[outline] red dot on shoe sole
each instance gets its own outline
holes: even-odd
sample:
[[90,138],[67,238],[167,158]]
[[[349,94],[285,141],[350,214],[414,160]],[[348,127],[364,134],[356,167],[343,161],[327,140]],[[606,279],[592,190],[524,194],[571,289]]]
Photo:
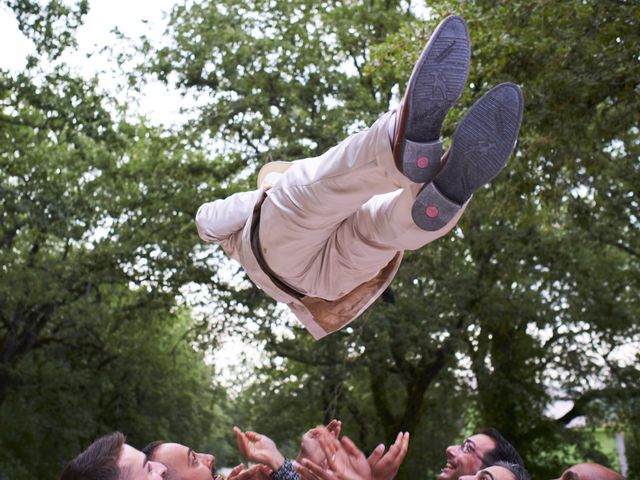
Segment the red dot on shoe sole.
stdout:
[[425,156],[421,156],[417,161],[417,166],[422,169],[427,168],[429,164],[429,161],[427,157]]
[[438,216],[439,212],[438,208],[434,205],[431,205],[427,207],[425,211],[426,215],[431,218],[434,218]]

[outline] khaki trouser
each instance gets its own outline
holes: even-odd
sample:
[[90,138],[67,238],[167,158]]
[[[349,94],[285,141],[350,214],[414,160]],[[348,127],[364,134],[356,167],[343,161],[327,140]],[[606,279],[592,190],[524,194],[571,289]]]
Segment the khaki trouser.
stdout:
[[286,283],[303,294],[328,300],[335,300],[372,278],[389,263],[398,251],[417,249],[448,233],[456,224],[463,212],[464,208],[441,230],[429,233],[417,227],[412,220],[411,211],[415,198],[422,185],[413,183],[397,170],[392,155],[388,129],[391,113],[386,113],[369,129],[351,136],[319,157],[296,161],[270,190],[262,206],[259,233],[263,256],[270,268]]

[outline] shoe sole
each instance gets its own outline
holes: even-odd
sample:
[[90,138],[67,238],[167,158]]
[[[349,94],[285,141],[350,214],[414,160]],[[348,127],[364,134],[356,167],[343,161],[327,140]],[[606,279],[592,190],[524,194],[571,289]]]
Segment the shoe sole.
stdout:
[[466,83],[470,59],[470,39],[466,24],[462,18],[451,15],[441,22],[433,33],[414,68],[406,89],[401,118],[398,128],[401,139],[398,148],[394,149],[396,164],[402,173],[414,182],[424,183],[430,181],[439,170],[442,151],[440,132],[445,117],[460,95]]
[[[413,221],[423,230],[434,231],[444,227],[451,220],[473,193],[496,177],[505,166],[517,140],[522,118],[524,101],[519,87],[511,83],[503,83],[493,88],[477,101],[465,115],[456,129],[447,161],[433,181],[425,186],[418,195],[412,209]],[[455,185],[455,191],[459,192],[460,198],[450,199],[442,193],[445,185]]]

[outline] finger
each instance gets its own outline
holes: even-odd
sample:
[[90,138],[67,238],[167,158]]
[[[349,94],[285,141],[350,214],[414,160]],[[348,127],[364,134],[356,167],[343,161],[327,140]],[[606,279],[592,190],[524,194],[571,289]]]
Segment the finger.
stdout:
[[398,435],[398,438],[394,444],[394,449],[392,457],[394,457],[394,461],[399,460],[400,463],[408,451],[408,444],[409,436],[408,432],[404,433],[400,432]]
[[333,450],[340,448],[340,443],[338,439],[332,434],[325,429],[321,431],[321,434],[318,439],[320,443],[324,443],[325,445],[329,447]]
[[303,459],[303,465],[307,468],[317,477],[321,479],[328,479],[332,476],[331,472],[325,469],[313,462],[308,459]]
[[327,463],[332,470],[337,470],[337,468],[335,460],[337,451],[340,445],[337,439],[331,435],[324,435],[319,438],[319,443],[325,456]]
[[296,469],[296,470],[299,475],[301,480],[322,480],[314,474],[307,468],[301,465],[299,465]]
[[262,437],[262,435],[252,431],[248,431],[244,433],[246,434],[245,435],[250,441],[255,442],[259,441]]
[[343,436],[342,439],[342,444],[345,450],[350,456],[357,457],[364,457],[364,455],[362,451],[360,451],[353,441],[350,440],[347,436]]
[[409,432],[404,432],[402,444],[401,451],[400,455],[403,460],[408,451],[410,436]]
[[333,452],[339,448],[340,448],[340,443],[338,439],[325,429],[320,432],[318,439],[319,443],[327,448],[331,449]]
[[338,427],[339,423],[340,422],[336,419],[332,419],[326,427],[330,432],[332,432]]
[[266,476],[270,476],[273,472],[273,470],[269,467],[263,464],[259,464],[255,466],[255,467],[259,469],[262,473],[268,475]]
[[383,455],[385,451],[385,445],[381,443],[374,449],[370,455],[367,460],[370,466],[372,467],[379,462]]
[[248,480],[254,477],[255,473],[249,470],[247,470],[240,472],[235,478],[235,480]]
[[400,443],[396,445],[394,444],[396,447],[392,453],[391,448],[386,456],[383,458],[378,466],[384,468],[392,479],[396,474],[406,455],[408,449],[409,433],[405,433],[401,435]]
[[271,472],[271,469],[261,464],[257,464],[240,473],[236,480],[244,480],[264,478],[270,476]]
[[301,464],[298,464],[297,470],[300,474],[303,479],[308,480],[330,480],[330,473],[323,469],[321,467],[307,459],[303,459]]
[[237,480],[236,475],[238,475],[242,469],[243,468],[237,468],[244,466],[241,464],[236,467],[233,467],[227,476],[227,480],[232,480],[230,479]]
[[239,450],[243,457],[247,458],[248,454],[248,442],[244,433],[237,427],[233,427],[233,431],[236,437],[236,442]]
[[337,420],[338,419],[333,419],[326,427],[328,431],[334,435],[334,437],[338,438],[341,430],[341,421]]
[[403,433],[401,432],[397,435],[396,439],[389,449],[384,457],[383,461],[389,462],[394,461],[401,449],[403,438]]

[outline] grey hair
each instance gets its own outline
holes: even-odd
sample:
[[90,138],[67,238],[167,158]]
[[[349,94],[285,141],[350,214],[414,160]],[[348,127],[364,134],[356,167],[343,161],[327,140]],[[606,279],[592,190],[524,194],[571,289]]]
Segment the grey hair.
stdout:
[[498,461],[491,466],[497,466],[502,467],[510,471],[514,476],[516,480],[530,480],[530,476],[527,470],[523,466],[519,464],[502,461]]

